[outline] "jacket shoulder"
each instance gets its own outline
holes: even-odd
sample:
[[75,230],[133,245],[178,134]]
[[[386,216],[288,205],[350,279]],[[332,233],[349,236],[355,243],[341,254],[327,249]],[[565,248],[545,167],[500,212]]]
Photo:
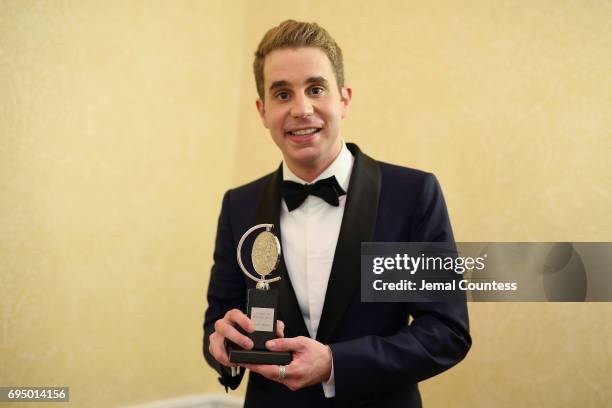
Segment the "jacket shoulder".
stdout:
[[418,186],[421,186],[428,181],[435,180],[435,176],[432,173],[417,169],[383,162],[379,162],[382,180],[386,185],[395,186],[402,186],[402,188],[414,188]]
[[436,176],[432,173],[412,168],[386,163],[380,163],[381,175],[381,201],[394,208],[394,212],[409,208],[426,207],[436,202],[443,201],[443,196],[441,188]]

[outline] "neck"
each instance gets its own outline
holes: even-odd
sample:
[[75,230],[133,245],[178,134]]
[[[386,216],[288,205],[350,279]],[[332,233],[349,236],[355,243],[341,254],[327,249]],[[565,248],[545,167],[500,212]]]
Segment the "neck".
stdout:
[[330,159],[324,162],[316,163],[312,163],[312,165],[305,165],[301,163],[297,164],[290,161],[286,160],[286,164],[293,173],[301,179],[309,183],[316,179],[320,175],[334,162],[339,155],[342,149],[343,144],[340,143],[335,153],[331,157]]

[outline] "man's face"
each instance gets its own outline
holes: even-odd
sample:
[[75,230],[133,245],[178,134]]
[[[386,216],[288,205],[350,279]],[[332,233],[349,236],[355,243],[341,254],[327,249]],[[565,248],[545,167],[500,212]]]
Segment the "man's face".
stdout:
[[342,96],[338,89],[337,82],[330,61],[324,52],[318,48],[305,47],[294,49],[276,49],[266,56],[264,66],[264,79],[265,101],[257,100],[257,107],[265,127],[269,129],[273,139],[282,152],[285,161],[293,171],[311,174],[321,172],[334,161],[341,148],[340,127],[341,120],[346,116],[351,98],[351,88],[342,88]]

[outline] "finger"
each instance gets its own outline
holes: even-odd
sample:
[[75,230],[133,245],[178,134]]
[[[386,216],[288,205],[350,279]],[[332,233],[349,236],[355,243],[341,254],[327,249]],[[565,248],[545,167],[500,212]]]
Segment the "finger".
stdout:
[[284,337],[284,331],[285,325],[283,321],[279,320],[277,320],[277,328],[276,326],[277,332],[277,337],[281,337],[280,338]]
[[222,336],[215,332],[210,335],[209,338],[210,342],[209,346],[209,350],[212,356],[221,364],[225,366],[237,366],[238,364],[230,362],[225,345],[225,342]]
[[265,377],[270,380],[275,381],[284,385],[292,391],[296,391],[300,389],[304,386],[304,383],[297,378],[293,378],[294,376],[292,373],[293,368],[293,363],[285,367],[285,375],[283,379],[279,378],[280,371],[280,367],[276,365],[265,365],[243,364],[244,367]]
[[304,339],[301,337],[297,337],[293,338],[280,338],[272,340],[267,341],[265,345],[268,350],[275,351],[296,351],[301,350],[304,346]]
[[217,333],[225,339],[226,339],[246,349],[250,349],[253,347],[253,343],[251,339],[240,332],[233,326],[227,322],[223,318],[215,324],[216,333]]
[[224,319],[229,321],[238,325],[247,332],[251,333],[255,331],[254,325],[247,315],[242,312],[241,310],[237,309],[232,309],[226,313]]
[[[279,378],[279,374],[280,370],[278,365],[271,365],[249,364],[243,364],[243,366],[247,368],[253,372],[255,372],[263,376],[272,381],[283,382]],[[285,378],[287,378],[287,368],[285,368]]]

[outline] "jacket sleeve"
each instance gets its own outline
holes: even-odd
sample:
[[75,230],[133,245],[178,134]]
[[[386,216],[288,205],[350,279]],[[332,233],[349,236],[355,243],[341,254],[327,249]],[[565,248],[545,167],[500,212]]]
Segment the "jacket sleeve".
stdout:
[[[432,302],[406,303],[406,325],[396,332],[386,336],[371,335],[329,345],[333,354],[336,389],[336,397],[341,400],[370,398],[396,390],[400,387],[419,382],[445,371],[463,359],[471,346],[468,321],[467,307],[465,299],[461,302],[436,303]],[[452,231],[446,207],[439,184],[433,174],[427,174],[423,182],[408,235],[413,242],[454,242]],[[408,325],[408,315],[413,318]]]
[[209,337],[214,331],[214,325],[216,321],[224,316],[227,311],[236,308],[244,311],[246,287],[236,259],[236,244],[232,232],[230,216],[231,190],[224,195],[221,212],[218,223],[214,254],[214,263],[211,270],[207,296],[208,306],[205,313],[204,322],[203,354],[208,364],[220,374],[219,381],[225,388],[237,389],[244,372],[242,369],[238,376],[232,377],[230,368],[221,365],[209,352]]

